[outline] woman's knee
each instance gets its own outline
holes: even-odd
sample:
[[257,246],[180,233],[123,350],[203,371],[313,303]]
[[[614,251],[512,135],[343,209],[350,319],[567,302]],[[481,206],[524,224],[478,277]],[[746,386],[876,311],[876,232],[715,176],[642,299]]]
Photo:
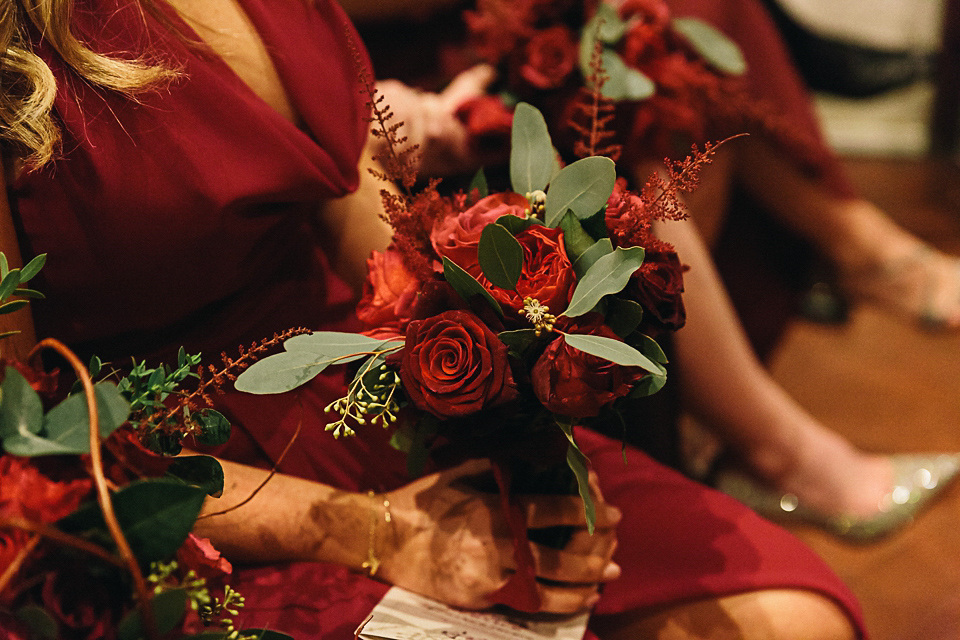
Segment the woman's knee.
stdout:
[[696,601],[661,608],[655,611],[638,612],[598,619],[591,625],[598,636],[604,640],[854,640],[857,635],[849,618],[839,605],[824,596],[809,591],[790,589],[767,589]]

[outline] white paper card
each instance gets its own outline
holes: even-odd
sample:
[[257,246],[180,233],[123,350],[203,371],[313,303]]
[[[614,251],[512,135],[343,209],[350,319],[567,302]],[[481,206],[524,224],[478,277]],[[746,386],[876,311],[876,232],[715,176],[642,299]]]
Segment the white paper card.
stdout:
[[376,606],[357,636],[362,640],[582,640],[586,630],[589,614],[585,613],[569,617],[529,617],[519,613],[506,615],[501,613],[462,611],[397,587],[392,587]]

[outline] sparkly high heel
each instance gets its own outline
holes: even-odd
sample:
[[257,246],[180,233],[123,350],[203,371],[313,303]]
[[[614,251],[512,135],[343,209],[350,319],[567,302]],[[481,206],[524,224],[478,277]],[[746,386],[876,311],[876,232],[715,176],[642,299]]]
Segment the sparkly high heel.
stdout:
[[844,540],[861,543],[868,543],[890,535],[910,523],[921,509],[945,489],[960,471],[960,454],[900,454],[891,456],[894,470],[893,485],[881,500],[875,513],[867,516],[856,516],[849,514],[830,516],[802,504],[795,494],[775,492],[759,484],[744,474],[731,470],[718,471],[714,477],[714,487],[742,502],[764,517],[782,523],[802,523],[817,526]]

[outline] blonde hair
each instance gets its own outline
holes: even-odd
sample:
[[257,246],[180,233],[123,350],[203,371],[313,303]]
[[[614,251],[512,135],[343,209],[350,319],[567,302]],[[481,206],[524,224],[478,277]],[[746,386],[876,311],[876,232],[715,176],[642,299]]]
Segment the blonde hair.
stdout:
[[[59,131],[52,116],[53,103],[56,92],[56,81],[47,64],[32,51],[28,30],[31,25],[40,33],[65,63],[82,78],[96,86],[130,95],[175,75],[175,71],[141,57],[131,60],[112,58],[93,51],[77,38],[70,29],[74,0],[0,0],[0,120],[0,140],[5,154],[34,167],[41,166],[53,157],[59,138]],[[169,26],[169,21],[157,8],[152,0],[137,0],[142,8]]]

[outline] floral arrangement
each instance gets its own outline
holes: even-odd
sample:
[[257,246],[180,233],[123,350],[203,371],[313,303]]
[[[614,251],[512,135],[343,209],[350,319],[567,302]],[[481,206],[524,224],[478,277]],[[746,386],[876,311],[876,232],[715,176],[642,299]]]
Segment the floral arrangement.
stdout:
[[[80,382],[66,398],[57,389],[60,376],[22,362],[0,359],[0,630],[6,639],[85,638],[128,640],[166,638],[288,638],[276,632],[235,629],[232,620],[244,603],[242,596],[228,586],[232,567],[209,542],[190,533],[207,495],[220,495],[224,472],[212,456],[169,456],[179,452],[184,437],[201,444],[220,444],[228,438],[231,426],[221,414],[206,407],[209,396],[249,362],[249,352],[236,361],[225,359],[223,369],[199,368],[200,357],[180,353],[176,367],[149,368],[137,362],[125,377],[106,371],[95,357],[87,368],[65,346],[54,340],[44,340],[33,350],[55,349],[75,369]],[[0,314],[18,309],[38,293],[22,287],[44,264],[40,255],[22,269],[10,269],[0,253]],[[199,382],[190,393],[183,388],[190,379]],[[273,344],[269,339],[251,350],[256,352]],[[94,384],[91,377],[104,374],[104,379]]]
[[353,436],[370,424],[392,429],[393,444],[408,453],[412,473],[420,473],[428,462],[441,465],[469,458],[489,458],[513,533],[518,570],[497,598],[509,592],[511,607],[538,609],[530,553],[524,521],[510,510],[509,497],[514,491],[577,492],[582,496],[588,526],[593,527],[594,513],[587,482],[588,460],[577,446],[574,428],[612,420],[637,429],[637,417],[624,415],[632,399],[657,392],[665,384],[667,359],[651,333],[676,328],[683,323],[681,263],[670,246],[654,237],[651,227],[655,219],[679,219],[685,215],[676,194],[695,186],[699,169],[709,158],[712,148],[669,166],[667,178],[653,176],[640,194],[628,191],[608,156],[589,155],[562,167],[540,111],[527,104],[518,103],[512,123],[511,188],[491,192],[481,171],[468,193],[441,196],[434,181],[417,193],[408,149],[398,153],[398,126],[387,123],[392,114],[373,97],[375,133],[388,139],[384,176],[404,186],[401,195],[384,191],[385,215],[395,231],[391,247],[370,257],[368,278],[357,313],[367,328],[363,333],[313,332],[285,340],[282,351],[259,360],[237,377],[236,389],[253,393],[282,393],[300,386],[331,365],[348,365],[347,394],[326,408],[335,415],[327,427],[334,437]]
[[514,104],[523,100],[538,106],[547,116],[553,130],[567,137],[576,136],[577,112],[582,93],[598,89],[616,123],[612,128],[629,162],[672,155],[694,143],[744,130],[744,122],[768,120],[767,116],[749,102],[738,79],[747,68],[739,48],[714,27],[695,18],[672,16],[664,0],[624,0],[616,7],[604,2],[573,2],[569,0],[478,0],[475,9],[465,12],[466,24],[476,53],[499,70],[499,82],[488,95],[467,102],[459,111],[477,146],[496,147],[509,132]]

